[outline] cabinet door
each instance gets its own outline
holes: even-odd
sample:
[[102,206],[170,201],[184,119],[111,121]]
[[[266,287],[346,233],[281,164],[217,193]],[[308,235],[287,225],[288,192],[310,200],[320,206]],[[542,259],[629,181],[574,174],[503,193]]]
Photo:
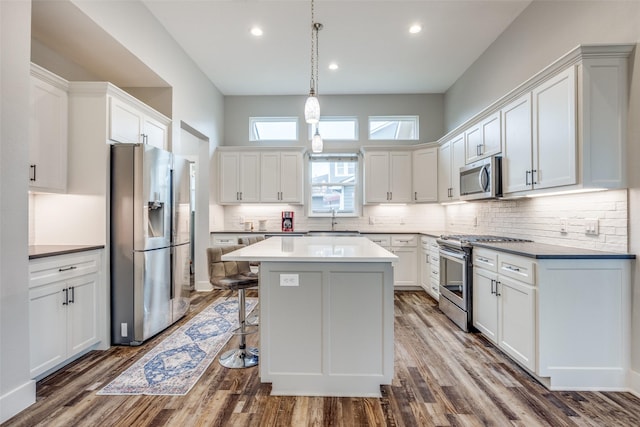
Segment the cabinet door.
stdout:
[[67,318],[68,348],[68,353],[70,357],[88,348],[98,342],[97,325],[97,294],[98,274],[90,274],[71,280],[67,282],[68,296],[69,302],[67,306],[68,314]]
[[413,181],[412,179],[414,196],[413,200],[416,202],[438,202],[438,148],[429,148],[415,151],[413,154]]
[[240,160],[239,178],[240,186],[240,200],[243,202],[260,202],[260,184],[261,172],[260,165],[261,161],[260,157],[260,153],[254,152],[249,153],[240,153]]
[[397,264],[395,265],[394,272],[394,286],[417,286],[417,248],[393,248],[392,251],[398,258]]
[[410,152],[391,152],[389,156],[390,166],[389,165],[390,173],[390,185],[389,189],[390,193],[391,201],[395,203],[407,203],[412,201],[412,156]]
[[30,344],[30,373],[32,378],[52,368],[65,360],[67,353],[67,306],[64,291],[65,287],[63,282],[58,282],[34,288],[29,291],[29,316],[30,322],[29,326]]
[[465,159],[465,163],[472,163],[482,158],[483,143],[481,123],[478,123],[466,131],[465,132],[465,150],[466,154]]
[[502,163],[503,183],[503,190],[505,194],[523,191],[531,189],[532,151],[531,104],[531,94],[528,93],[502,109],[504,142]]
[[365,203],[382,203],[390,201],[389,162],[389,152],[371,152],[365,154],[364,189]]
[[168,145],[168,126],[164,124],[159,121],[145,115],[144,120],[144,129],[143,127],[144,141],[145,143],[156,147],[167,151]]
[[448,142],[439,147],[438,158],[438,201],[445,202],[450,200],[451,188],[450,186],[451,182],[451,142]]
[[281,167],[280,160],[280,153],[277,152],[261,153],[261,167],[260,200],[263,202],[276,202],[280,201],[280,182],[281,176],[280,171]]
[[450,200],[459,200],[460,196],[460,185],[459,174],[460,168],[465,165],[465,151],[464,140],[462,137],[455,140],[452,143],[451,182],[450,180],[451,192],[451,196]]
[[302,153],[296,152],[294,153],[282,152],[280,156],[280,201],[288,203],[302,203],[303,199],[302,194]]
[[498,341],[498,301],[495,293],[497,286],[497,274],[488,271],[483,269],[474,268],[473,275],[473,296],[472,301],[473,305],[472,309],[473,325],[490,340],[496,344]]
[[126,143],[138,143],[142,141],[143,125],[143,115],[139,110],[129,104],[111,96],[110,100],[109,133],[109,139],[115,142]]
[[501,153],[502,149],[501,130],[501,115],[499,111],[486,118],[482,123],[483,145],[481,152],[483,158]]
[[430,294],[430,281],[431,277],[430,262],[430,254],[428,250],[424,249],[420,249],[419,254],[419,269],[420,273],[419,277],[420,281],[420,286],[426,291]]
[[221,152],[219,155],[219,183],[220,203],[238,203],[240,200],[240,153]]
[[29,143],[30,179],[29,184],[30,188],[40,190],[62,192],[66,191],[67,181],[67,143],[68,121],[68,94],[63,90],[32,76],[31,81],[30,106],[30,126]]
[[576,159],[577,154],[576,129],[576,85],[575,68],[571,67],[562,73],[539,86],[533,92],[533,164],[534,188],[547,188],[574,184],[577,182]]
[[509,355],[529,369],[535,372],[535,344],[536,340],[535,329],[535,288],[500,275],[498,292],[499,314],[499,347]]

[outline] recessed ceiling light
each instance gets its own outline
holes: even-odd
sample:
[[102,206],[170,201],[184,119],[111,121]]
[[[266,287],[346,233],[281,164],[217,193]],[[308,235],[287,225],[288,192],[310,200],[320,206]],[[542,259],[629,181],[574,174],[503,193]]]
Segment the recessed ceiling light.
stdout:
[[257,27],[252,27],[250,31],[252,35],[258,37],[263,35],[263,31],[261,28]]
[[409,28],[409,32],[412,34],[416,34],[422,31],[422,26],[418,24],[414,24]]
[[337,70],[339,67],[337,63],[333,62],[329,64],[329,69],[332,70]]

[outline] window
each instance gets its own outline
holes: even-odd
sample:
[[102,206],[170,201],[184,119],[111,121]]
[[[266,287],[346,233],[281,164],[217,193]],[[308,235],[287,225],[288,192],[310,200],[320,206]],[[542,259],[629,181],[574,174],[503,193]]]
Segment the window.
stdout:
[[325,155],[311,156],[309,164],[311,188],[310,195],[311,199],[310,204],[309,216],[330,216],[334,213],[338,216],[357,216],[358,162],[358,155]]
[[[323,140],[348,140],[350,141],[358,139],[358,122],[356,117],[321,117],[318,125],[320,134],[321,134]],[[310,131],[309,138],[310,140],[315,132],[315,127],[313,125],[309,127]]]
[[250,141],[296,141],[298,138],[298,117],[250,117]]
[[418,131],[418,116],[373,116],[369,118],[369,140],[418,140],[419,136]]

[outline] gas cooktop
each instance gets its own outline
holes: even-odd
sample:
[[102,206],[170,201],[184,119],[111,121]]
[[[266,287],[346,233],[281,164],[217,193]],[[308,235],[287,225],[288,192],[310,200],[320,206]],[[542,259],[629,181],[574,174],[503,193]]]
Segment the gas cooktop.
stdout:
[[455,235],[443,235],[438,239],[438,243],[448,245],[460,247],[469,246],[473,243],[512,242],[530,242],[531,240],[516,238],[502,236],[488,235],[469,235],[457,234]]

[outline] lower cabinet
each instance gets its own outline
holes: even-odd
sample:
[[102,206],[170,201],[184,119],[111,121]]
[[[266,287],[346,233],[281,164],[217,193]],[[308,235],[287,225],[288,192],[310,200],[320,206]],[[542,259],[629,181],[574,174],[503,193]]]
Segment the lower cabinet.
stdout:
[[388,250],[398,257],[398,261],[394,265],[394,288],[414,288],[420,285],[418,281],[418,236],[411,234],[372,234],[368,235],[362,235]]
[[438,301],[439,298],[439,248],[435,238],[427,236],[421,236],[421,242],[419,266],[420,276],[420,286],[431,296]]
[[30,337],[30,375],[34,378],[61,364],[95,345],[100,341],[98,331],[98,295],[100,288],[100,253],[87,255],[61,255],[34,260],[29,263],[30,272],[29,299]]
[[[530,260],[475,248],[473,252],[474,262],[473,285],[473,325],[490,340],[520,364],[533,372],[536,368],[535,346],[536,340],[536,301],[534,275],[535,263]],[[532,283],[526,283],[507,276],[502,271],[520,274],[525,271],[524,279]]]

